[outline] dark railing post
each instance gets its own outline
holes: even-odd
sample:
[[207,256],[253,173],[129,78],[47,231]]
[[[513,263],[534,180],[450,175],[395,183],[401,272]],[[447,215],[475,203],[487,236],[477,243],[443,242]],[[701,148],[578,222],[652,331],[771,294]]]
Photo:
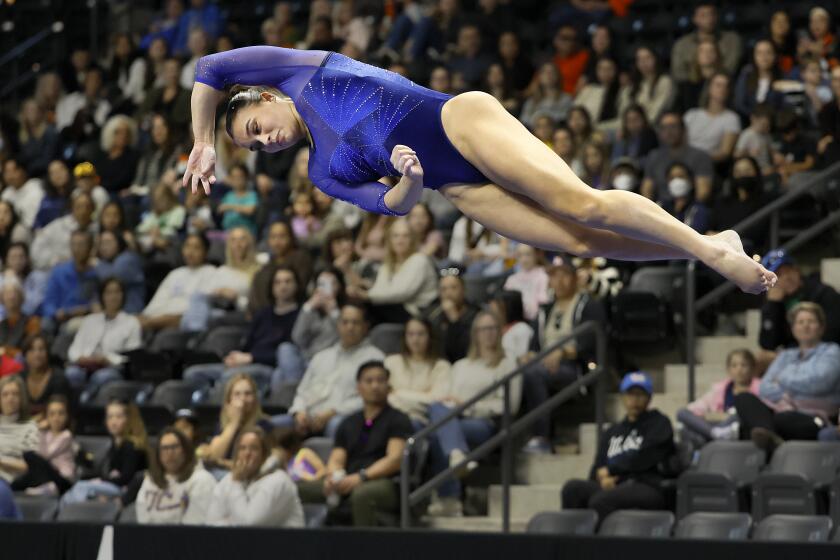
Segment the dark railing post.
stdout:
[[695,360],[696,336],[695,332],[696,328],[696,272],[697,260],[690,260],[686,268],[686,279],[685,283],[686,289],[686,306],[685,329],[686,357],[688,372],[688,401],[692,403],[695,399]]
[[506,436],[503,443],[502,454],[502,529],[504,533],[510,532],[510,488],[512,476],[512,439],[509,432],[510,428],[510,379],[504,385],[504,404],[502,422],[502,430]]
[[98,48],[99,36],[98,9],[98,4],[97,0],[87,0],[87,5],[90,11],[90,29],[89,31],[90,35],[89,39],[91,56],[93,60],[97,60],[99,56]]
[[770,247],[774,249],[778,247],[780,239],[780,210],[776,210],[771,214],[770,221]]
[[409,494],[410,488],[409,482],[410,456],[415,442],[414,438],[409,438],[406,443],[401,460],[400,479],[400,521],[402,530],[410,528],[410,498]]
[[[600,445],[603,431],[603,427],[606,417],[605,407],[607,388],[607,376],[602,373],[597,380],[595,389],[596,393],[595,408],[596,430],[596,436],[597,444]],[[588,367],[590,371],[597,369],[606,370],[607,366],[607,336],[603,329],[598,329],[595,331],[596,339],[596,357],[597,363],[594,364],[590,363]]]

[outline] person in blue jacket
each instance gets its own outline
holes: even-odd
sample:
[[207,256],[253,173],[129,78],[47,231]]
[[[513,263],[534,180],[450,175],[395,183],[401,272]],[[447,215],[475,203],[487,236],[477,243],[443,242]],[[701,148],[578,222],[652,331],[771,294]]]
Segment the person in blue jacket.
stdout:
[[[227,107],[226,131],[237,145],[267,152],[281,151],[306,138],[311,146],[309,177],[318,188],[333,197],[354,203],[365,210],[392,215],[405,215],[419,199],[424,188],[438,189],[465,214],[503,236],[544,249],[627,260],[699,259],[747,292],[760,293],[775,283],[775,275],[744,254],[738,234],[730,231],[707,237],[676,220],[650,200],[629,191],[592,189],[574,175],[562,159],[526,129],[489,94],[471,91],[453,97],[424,88],[401,76],[333,52],[252,46],[201,57],[197,64],[191,106],[195,141],[182,182],[196,190],[200,183],[208,193],[215,178],[214,128],[216,106],[224,99],[226,86],[250,86],[233,88]],[[384,177],[399,178],[393,187],[379,180]]]

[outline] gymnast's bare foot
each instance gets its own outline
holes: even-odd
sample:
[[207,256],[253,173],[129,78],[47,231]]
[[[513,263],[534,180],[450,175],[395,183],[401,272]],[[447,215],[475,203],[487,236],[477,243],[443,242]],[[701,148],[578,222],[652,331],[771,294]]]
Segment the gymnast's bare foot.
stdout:
[[738,233],[732,230],[727,230],[710,237],[719,250],[716,257],[706,264],[734,283],[744,292],[756,294],[761,293],[775,285],[777,279],[775,274],[769,271],[759,263],[752,259],[744,253],[743,246]]

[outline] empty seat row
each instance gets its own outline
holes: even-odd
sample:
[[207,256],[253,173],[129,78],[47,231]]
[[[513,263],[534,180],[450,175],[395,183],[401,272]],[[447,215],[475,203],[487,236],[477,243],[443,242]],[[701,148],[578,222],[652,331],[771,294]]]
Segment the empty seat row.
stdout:
[[[699,512],[690,514],[675,524],[675,515],[669,511],[622,510],[609,514],[598,529],[598,514],[592,510],[564,510],[557,512],[542,512],[532,518],[527,527],[528,533],[558,535],[594,535],[620,537],[665,538],[672,536],[686,539],[747,540],[752,529],[752,540],[769,541],[823,542],[830,540],[833,523],[828,516],[770,515],[753,527],[753,520],[748,513],[725,513]],[[834,535],[835,542],[840,542],[840,529]]]

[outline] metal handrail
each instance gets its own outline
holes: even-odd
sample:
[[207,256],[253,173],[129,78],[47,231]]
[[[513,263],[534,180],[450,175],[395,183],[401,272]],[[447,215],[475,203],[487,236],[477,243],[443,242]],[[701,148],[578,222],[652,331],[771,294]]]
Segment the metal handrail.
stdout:
[[0,67],[5,65],[26,53],[31,48],[35,46],[53,33],[54,33],[54,24],[51,24],[50,26],[38,32],[29,38],[20,43],[0,58]]
[[[410,527],[410,508],[428,495],[449,477],[472,461],[480,460],[501,445],[503,449],[502,456],[502,479],[503,531],[508,532],[510,528],[510,490],[512,475],[512,439],[545,414],[576,395],[580,389],[600,380],[596,392],[596,419],[598,439],[601,435],[601,427],[604,421],[604,402],[605,388],[602,375],[606,371],[607,343],[606,332],[600,324],[594,321],[589,321],[574,328],[572,332],[538,354],[533,359],[517,368],[450,411],[446,416],[423,428],[408,439],[402,456],[400,473],[401,525],[405,529]],[[420,442],[427,439],[443,425],[458,418],[462,413],[487,396],[500,389],[504,388],[504,406],[501,429],[493,436],[468,454],[459,464],[450,467],[424,483],[412,492],[410,488],[410,460],[413,448]],[[510,383],[517,377],[522,376],[529,367],[576,337],[591,332],[596,336],[596,363],[590,363],[588,372],[539,406],[511,424],[510,403]]]
[[[712,305],[736,288],[733,282],[724,282],[696,301],[696,276],[697,260],[690,260],[686,269],[686,358],[688,370],[688,400],[693,401],[695,397],[695,380],[696,360],[695,356],[696,334],[696,314]],[[790,190],[754,214],[730,228],[740,233],[770,217],[771,247],[778,247],[779,211],[787,207],[801,196],[813,190],[835,175],[840,175],[840,162],[837,162],[808,181]],[[789,251],[795,250],[816,237],[832,226],[840,223],[840,210],[835,210],[785,243],[779,248]]]

